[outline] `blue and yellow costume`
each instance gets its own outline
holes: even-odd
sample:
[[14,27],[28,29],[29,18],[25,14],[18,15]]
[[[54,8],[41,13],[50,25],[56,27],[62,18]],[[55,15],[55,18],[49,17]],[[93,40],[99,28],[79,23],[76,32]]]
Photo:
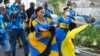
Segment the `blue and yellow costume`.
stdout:
[[56,34],[57,44],[59,48],[59,52],[61,52],[61,55],[64,56],[75,56],[74,50],[74,46],[71,40],[74,36],[87,27],[89,25],[84,25],[80,27],[73,29],[70,33],[69,29],[69,25],[72,21],[72,19],[70,18],[64,19],[62,16],[58,18],[59,24],[57,29],[56,30]]
[[70,18],[65,19],[63,16],[59,16],[61,17],[58,17],[58,20],[59,24],[57,29],[56,30],[56,34],[57,44],[60,49],[60,45],[61,46],[63,40],[65,39],[67,33],[69,28],[69,24],[71,23],[72,19]]
[[[49,19],[45,18],[44,21],[45,19],[45,23],[42,23],[36,19],[32,21],[32,24],[35,29],[35,31],[30,33],[29,36],[29,40],[30,46],[29,44],[30,52],[31,56],[37,56],[44,52],[47,47],[49,41],[51,37],[51,33],[52,32],[48,31],[43,32],[39,31],[39,27],[42,27],[44,29],[49,29],[51,24],[52,24],[51,20],[48,18]],[[47,56],[59,56],[58,50],[56,42],[56,38],[54,37],[50,45],[50,51],[49,55],[44,55]]]

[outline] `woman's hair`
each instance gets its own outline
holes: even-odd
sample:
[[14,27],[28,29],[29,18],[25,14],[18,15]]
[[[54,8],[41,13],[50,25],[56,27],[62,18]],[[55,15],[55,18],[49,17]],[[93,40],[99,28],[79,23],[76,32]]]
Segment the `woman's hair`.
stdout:
[[9,0],[4,0],[4,4],[5,3],[9,2]]
[[35,12],[37,18],[37,13],[44,8],[42,7],[38,7]]
[[69,9],[69,8],[70,7],[66,7],[62,9],[65,11]]
[[69,7],[65,7],[64,9],[63,7],[63,15],[65,11],[69,9]]

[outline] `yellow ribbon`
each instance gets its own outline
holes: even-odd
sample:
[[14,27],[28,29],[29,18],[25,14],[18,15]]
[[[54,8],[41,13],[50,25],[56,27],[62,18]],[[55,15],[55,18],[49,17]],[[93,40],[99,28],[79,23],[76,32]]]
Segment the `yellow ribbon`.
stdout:
[[65,56],[75,56],[74,50],[74,46],[71,40],[73,37],[74,39],[74,36],[86,28],[88,25],[85,25],[81,26],[72,30],[71,32],[70,30],[66,36],[65,40],[63,41],[61,47],[62,55]]

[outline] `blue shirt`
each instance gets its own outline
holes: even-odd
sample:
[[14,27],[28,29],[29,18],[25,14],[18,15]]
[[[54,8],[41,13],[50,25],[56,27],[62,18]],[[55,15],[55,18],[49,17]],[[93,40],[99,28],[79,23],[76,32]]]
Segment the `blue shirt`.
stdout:
[[21,8],[20,10],[19,5],[16,5],[15,3],[11,6],[12,14],[16,12],[17,10],[19,12],[16,18],[17,19],[11,20],[12,24],[12,29],[23,29],[23,27],[24,15],[23,11],[21,11]]
[[6,11],[9,17],[10,15],[11,17],[12,12],[10,8],[6,9]]
[[72,18],[68,17],[66,20],[64,17],[61,16],[59,17],[58,18],[59,23],[70,24],[72,22]]
[[11,28],[15,29],[13,28],[19,29],[23,29],[23,26],[24,16],[25,15],[21,12],[20,11],[16,19],[15,20],[11,20],[12,22],[13,27]]
[[19,11],[20,10],[19,5],[17,5],[14,3],[11,7],[12,13],[16,11]]
[[69,13],[72,15],[70,16],[75,16],[75,11],[74,10],[70,10]]
[[45,9],[45,15],[50,15],[52,12],[50,9]]
[[35,14],[34,12],[31,16],[31,19],[34,20],[35,18]]
[[0,16],[0,28],[5,28],[4,21],[4,13],[1,13]]

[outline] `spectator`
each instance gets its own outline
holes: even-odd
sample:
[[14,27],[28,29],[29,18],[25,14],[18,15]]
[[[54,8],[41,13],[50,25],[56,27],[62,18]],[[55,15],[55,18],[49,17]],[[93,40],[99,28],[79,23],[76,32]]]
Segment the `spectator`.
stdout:
[[69,0],[68,1],[67,6],[72,6],[72,2]]
[[10,56],[10,51],[11,51],[10,47],[9,38],[7,32],[5,31],[5,27],[4,23],[5,21],[8,22],[9,20],[9,18],[4,7],[2,7],[4,6],[0,4],[0,44],[2,47],[4,51],[5,56]]
[[24,33],[23,23],[27,17],[25,11],[25,7],[22,3],[21,5],[21,0],[15,0],[15,2],[11,7],[12,12],[11,17],[12,15],[11,19],[12,27],[11,25],[12,29],[11,27],[12,31],[10,34],[12,35],[10,35],[11,41],[12,52],[12,56],[16,56],[16,47],[15,49],[16,45],[16,41],[20,36],[20,38],[22,41],[24,48],[24,56],[28,56],[28,51],[29,53],[28,49],[29,51],[28,46],[28,44],[25,32]]
[[33,18],[34,20],[35,15],[34,14],[35,10],[34,6],[35,8],[35,4],[36,3],[32,2],[30,3],[30,7],[26,12],[28,16],[28,18],[26,22],[27,22],[27,26],[26,31],[28,33],[31,31],[35,31],[33,30],[35,29],[31,30],[31,24],[30,24],[32,20]]
[[52,12],[48,7],[48,3],[46,2],[45,1],[43,8],[44,6],[45,16],[45,17],[49,17]]
[[6,0],[4,1],[7,13],[10,17],[11,14],[10,6],[11,7],[9,0]]
[[27,11],[26,9],[26,12],[28,16],[29,19],[33,13],[34,15],[35,9],[35,3],[33,2],[30,3],[30,7]]

